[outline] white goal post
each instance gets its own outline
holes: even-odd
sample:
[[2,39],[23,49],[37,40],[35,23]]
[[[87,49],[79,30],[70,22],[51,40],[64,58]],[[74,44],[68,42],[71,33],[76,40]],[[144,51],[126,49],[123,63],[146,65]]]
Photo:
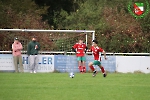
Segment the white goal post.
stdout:
[[[18,37],[20,38],[23,45],[25,47],[23,51],[26,52],[27,46],[26,46],[29,41],[28,38],[30,35],[31,33],[31,36],[36,35],[38,35],[38,38],[41,38],[40,42],[42,42],[42,46],[45,42],[45,44],[40,52],[43,53],[56,53],[56,54],[65,52],[66,53],[71,52],[71,46],[80,39],[82,38],[87,46],[91,44],[92,40],[96,39],[95,38],[95,30],[57,30],[41,29],[0,29],[0,34],[1,36],[5,36],[6,38],[2,39],[6,41],[3,43],[7,43],[6,42],[9,37],[9,41],[11,41],[11,38]],[[0,53],[7,53],[11,52],[10,49],[11,51],[10,47],[8,47],[9,44],[7,44],[7,49],[5,46],[1,46],[1,50]],[[48,42],[44,41],[44,42],[41,41],[45,39],[49,41]],[[49,48],[48,46],[53,46],[53,48]],[[46,48],[46,49],[43,48],[47,47]],[[48,44],[51,43],[50,45]],[[41,37],[40,35],[41,33]],[[21,34],[22,33],[24,34]],[[29,34],[26,34],[27,33]]]
[[[96,39],[95,38],[95,30],[50,30],[36,29],[0,29],[0,32],[5,31],[6,32],[10,32],[8,31],[13,32],[55,32],[53,33],[59,32],[74,33],[85,33],[86,35],[86,42],[85,40],[87,46],[87,42],[88,38],[87,40],[88,36],[87,38],[87,33],[92,33],[92,40]],[[110,55],[144,55],[149,56],[150,54],[150,53],[108,53],[108,52],[105,54]],[[54,53],[59,53],[63,54],[67,53],[63,51],[41,51],[39,52],[43,54]],[[10,53],[13,51],[0,51],[0,53]],[[24,53],[26,53],[26,51],[21,51]],[[71,54],[75,52],[67,52],[70,53]]]
[[0,29],[0,31],[6,31],[19,32],[60,32],[73,33],[85,33],[86,35],[86,46],[87,44],[87,33],[92,33],[92,40],[96,39],[95,38],[95,30],[49,30],[35,29]]

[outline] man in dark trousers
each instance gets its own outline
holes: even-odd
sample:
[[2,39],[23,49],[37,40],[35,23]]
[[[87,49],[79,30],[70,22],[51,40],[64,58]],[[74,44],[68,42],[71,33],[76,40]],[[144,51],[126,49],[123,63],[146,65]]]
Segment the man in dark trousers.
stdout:
[[40,49],[40,44],[37,42],[36,37],[33,37],[31,42],[29,42],[28,46],[27,53],[29,57],[29,63],[30,69],[30,73],[36,73],[36,69],[38,65],[38,52]]

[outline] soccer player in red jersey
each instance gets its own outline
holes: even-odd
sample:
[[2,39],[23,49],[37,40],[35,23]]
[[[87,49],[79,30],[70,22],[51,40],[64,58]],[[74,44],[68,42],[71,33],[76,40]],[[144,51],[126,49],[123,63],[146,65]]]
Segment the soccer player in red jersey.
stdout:
[[85,55],[87,48],[86,44],[82,42],[84,41],[81,39],[80,39],[78,43],[75,44],[72,48],[75,53],[76,51],[76,54],[78,62],[78,67],[80,72],[83,73],[81,72],[85,73],[86,72],[85,59],[86,61]]
[[101,62],[101,58],[99,54],[101,51],[104,55],[105,61],[107,58],[106,57],[106,53],[105,52],[102,48],[98,47],[97,43],[98,44],[99,43],[95,40],[91,41],[93,42],[92,46],[89,51],[93,51],[92,52],[94,56],[94,61],[89,63],[88,65],[93,72],[93,77],[95,77],[97,73],[98,72],[94,69],[93,65],[98,65],[101,70],[102,74],[103,72],[103,77],[106,77],[107,74],[106,73],[103,66],[102,67],[100,60]]

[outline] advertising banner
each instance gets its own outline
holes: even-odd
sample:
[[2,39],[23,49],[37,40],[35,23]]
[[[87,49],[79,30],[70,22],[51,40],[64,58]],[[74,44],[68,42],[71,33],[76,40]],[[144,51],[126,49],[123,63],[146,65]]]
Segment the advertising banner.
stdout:
[[[38,55],[38,61],[37,72],[53,72],[54,70],[54,55]],[[10,54],[0,54],[0,71],[14,71],[15,69],[13,61],[13,56]],[[22,55],[22,59],[24,70],[24,72],[30,72],[29,60],[29,56],[25,55]]]

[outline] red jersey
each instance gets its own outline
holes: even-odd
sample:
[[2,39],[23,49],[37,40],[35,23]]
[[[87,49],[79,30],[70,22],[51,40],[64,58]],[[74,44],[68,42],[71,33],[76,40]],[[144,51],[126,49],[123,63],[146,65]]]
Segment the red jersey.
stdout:
[[96,60],[101,61],[101,57],[99,53],[105,51],[103,49],[97,46],[97,47],[92,46],[90,49],[90,52],[91,50],[94,56],[94,60]]
[[76,48],[76,56],[80,56],[78,57],[84,56],[85,50],[86,50],[86,46],[85,43],[79,44],[81,43],[76,43],[73,47],[75,50]]

